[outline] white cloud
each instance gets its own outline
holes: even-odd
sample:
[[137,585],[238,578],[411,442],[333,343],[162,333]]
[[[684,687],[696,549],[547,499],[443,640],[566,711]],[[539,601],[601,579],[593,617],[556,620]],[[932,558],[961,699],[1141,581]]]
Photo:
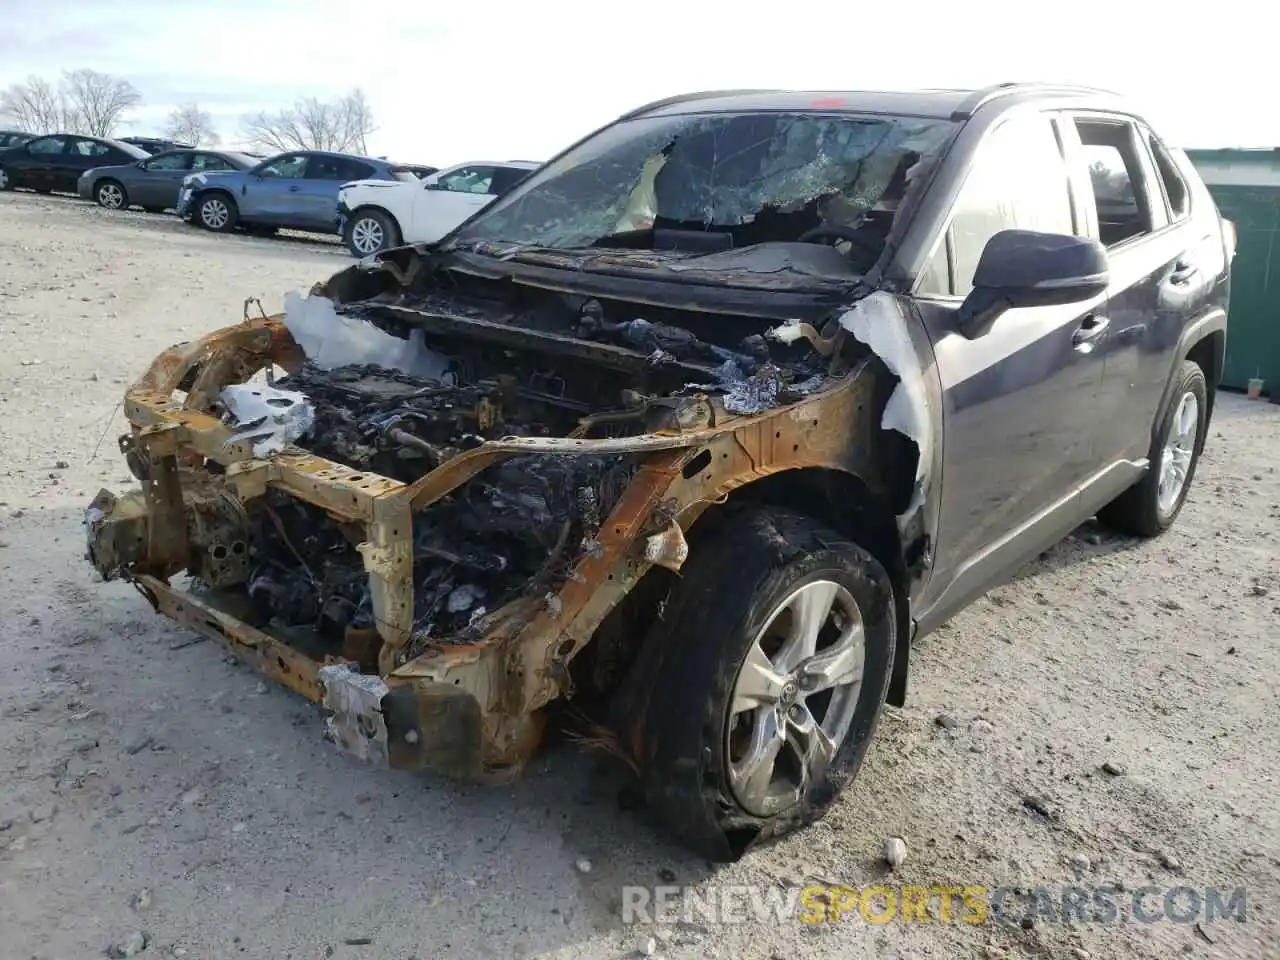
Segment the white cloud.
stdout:
[[827,0],[728,5],[708,0],[655,0],[642,4],[493,2],[477,5],[373,4],[329,0],[223,1],[216,4],[150,0],[107,6],[95,0],[8,0],[10,39],[0,38],[0,84],[84,65],[129,76],[150,104],[135,116],[134,132],[154,130],[172,104],[197,98],[217,116],[225,138],[234,139],[235,118],[250,109],[271,109],[304,95],[330,96],[361,85],[372,101],[380,129],[370,143],[374,152],[439,165],[475,158],[544,159],[591,129],[648,100],[688,90],[734,87],[779,87],[821,89],[971,87],[1011,79],[1042,79],[1088,83],[1128,94],[1172,140],[1187,145],[1280,145],[1280,118],[1268,103],[1277,84],[1261,73],[1273,55],[1266,31],[1233,30],[1229,47],[1210,40],[1219,24],[1243,23],[1255,8],[1227,0],[1197,14],[1213,18],[1194,30],[1182,13],[1135,4],[1047,7],[994,0],[919,0],[911,4],[840,4]]

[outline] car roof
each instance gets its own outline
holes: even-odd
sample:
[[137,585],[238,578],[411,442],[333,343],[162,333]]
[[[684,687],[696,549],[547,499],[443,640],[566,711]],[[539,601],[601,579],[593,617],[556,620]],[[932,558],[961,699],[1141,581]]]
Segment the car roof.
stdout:
[[624,115],[620,119],[631,119],[641,116],[663,116],[695,113],[740,112],[805,112],[902,115],[936,119],[965,120],[978,109],[992,103],[1012,105],[1030,100],[1053,98],[1090,99],[1118,103],[1119,97],[1112,92],[1088,87],[1054,84],[1009,82],[981,89],[935,89],[892,91],[837,91],[739,90],[709,91],[685,94],[650,103]]
[[312,149],[289,150],[283,151],[273,156],[280,156],[286,154],[302,154],[312,156],[319,156],[349,159],[355,159],[377,164],[392,165],[387,160],[358,154],[333,151]]

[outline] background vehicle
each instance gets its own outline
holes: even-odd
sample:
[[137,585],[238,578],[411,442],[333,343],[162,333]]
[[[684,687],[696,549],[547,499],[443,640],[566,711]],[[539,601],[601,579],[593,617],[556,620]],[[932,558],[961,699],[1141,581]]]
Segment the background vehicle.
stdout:
[[[1222,367],[1233,240],[1195,169],[1121,99],[1090,89],[1015,83],[977,92],[721,92],[671,98],[634,111],[568,149],[424,253],[406,246],[363,260],[287,304],[283,317],[244,320],[162,354],[127,396],[132,432],[120,442],[144,488],[119,499],[103,490],[86,511],[90,556],[103,576],[125,573],[157,608],[328,708],[328,732],[344,750],[394,766],[476,778],[509,776],[534,754],[550,702],[606,703],[613,747],[634,764],[653,814],[710,858],[725,859],[821,818],[859,772],[884,704],[905,702],[911,644],[1092,516],[1138,536],[1159,536],[1179,515],[1204,444]],[[1100,202],[1092,167],[1128,179],[1136,204]],[[273,363],[289,366],[272,388],[242,382]],[[168,582],[185,568],[211,588],[202,594]]]
[[371,158],[320,151],[294,151],[274,156],[245,171],[193,173],[184,179],[177,206],[178,215],[210,230],[224,232],[243,226],[269,230],[283,228],[328,233],[335,232],[334,209],[341,184],[356,179],[419,182],[411,172],[399,172],[399,165]]
[[399,244],[433,242],[510,189],[539,165],[531,162],[513,161],[500,163],[476,162],[461,164],[426,175],[419,183],[390,183],[383,181],[359,181],[343,185],[338,197],[338,227],[348,248],[355,256],[362,257]]
[[229,151],[182,149],[159,154],[127,164],[91,168],[79,177],[77,188],[80,197],[111,209],[124,209],[134,204],[152,212],[159,212],[176,207],[182,182],[190,172],[245,171],[258,163],[253,157]]
[[194,149],[196,145],[161,138],[139,137],[121,137],[120,142],[128,143],[153,155],[179,149]]
[[68,134],[56,134],[34,138],[18,146],[0,151],[0,190],[24,187],[44,193],[56,191],[76,193],[78,179],[85,170],[95,166],[124,164],[147,158],[150,154],[132,145],[109,139]]
[[16,131],[8,131],[0,130],[0,149],[3,149],[14,146],[18,146],[34,138],[34,134]]

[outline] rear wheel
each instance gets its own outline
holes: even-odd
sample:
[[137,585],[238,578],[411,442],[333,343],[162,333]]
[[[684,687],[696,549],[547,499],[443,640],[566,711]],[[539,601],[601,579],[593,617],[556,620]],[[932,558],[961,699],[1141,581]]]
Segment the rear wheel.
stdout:
[[1149,454],[1149,467],[1143,479],[1101,510],[1097,515],[1100,521],[1122,532],[1144,537],[1155,537],[1171,527],[1183,507],[1194,476],[1207,427],[1208,395],[1207,385],[1202,369],[1193,361],[1184,361],[1176,374],[1171,401],[1155,434]]
[[400,244],[400,236],[398,228],[390,216],[378,210],[368,209],[357,211],[347,222],[344,229],[344,241],[351,253],[358,257],[366,257],[383,250]]
[[208,193],[197,199],[195,219],[205,229],[215,232],[228,232],[234,229],[238,220],[238,209],[233,199],[225,193]]
[[892,583],[883,567],[868,552],[808,517],[782,509],[761,509],[737,516],[692,553],[670,595],[659,629],[669,632],[665,641],[646,649],[653,683],[644,719],[646,753],[642,761],[648,805],[668,827],[713,861],[735,860],[759,842],[785,834],[820,819],[855,776],[868,748],[888,687],[896,639]]
[[127,208],[129,204],[127,193],[122,184],[114,180],[102,180],[95,186],[95,197],[99,205],[108,209],[118,210]]

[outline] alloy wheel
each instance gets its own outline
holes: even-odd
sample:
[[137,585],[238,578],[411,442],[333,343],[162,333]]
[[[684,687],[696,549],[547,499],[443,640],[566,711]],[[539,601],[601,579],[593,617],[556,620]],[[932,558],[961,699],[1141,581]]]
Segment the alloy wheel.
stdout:
[[382,248],[385,241],[385,234],[382,226],[375,217],[362,217],[353,224],[351,235],[352,245],[362,257],[376,253]]
[[111,209],[120,209],[123,205],[124,198],[122,190],[118,185],[111,183],[106,183],[99,187],[98,194],[98,199],[101,206]]
[[216,230],[225,227],[229,219],[230,213],[225,202],[215,196],[206,200],[201,204],[200,213],[202,223],[209,228]]
[[1178,402],[1160,458],[1157,492],[1157,503],[1161,516],[1168,517],[1176,507],[1185,487],[1194,455],[1198,435],[1199,403],[1195,393],[1187,390]]
[[850,592],[838,583],[819,579],[800,586],[775,607],[751,645],[735,683],[729,711],[726,745],[730,788],[744,809],[758,816],[770,816],[800,802],[810,784],[819,778],[835,757],[853,722],[866,664],[865,638],[861,614]]

